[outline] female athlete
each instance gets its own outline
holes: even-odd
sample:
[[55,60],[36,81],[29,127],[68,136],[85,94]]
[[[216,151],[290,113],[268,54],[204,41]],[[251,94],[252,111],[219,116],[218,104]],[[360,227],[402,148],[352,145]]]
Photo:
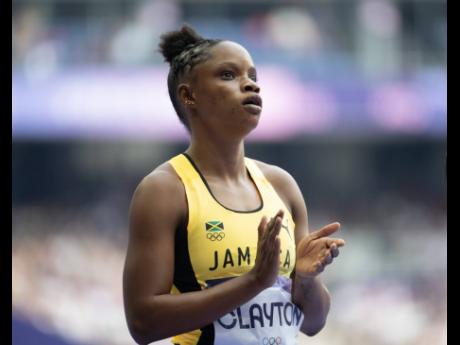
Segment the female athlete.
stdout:
[[186,151],[161,164],[142,180],[134,193],[130,211],[130,233],[123,280],[124,300],[127,323],[132,336],[138,344],[148,344],[156,340],[171,337],[174,344],[186,345],[237,344],[246,345],[295,344],[299,331],[311,336],[317,333],[324,327],[330,306],[330,295],[318,276],[339,253],[344,240],[328,237],[339,229],[340,223],[334,222],[314,232],[309,232],[306,206],[299,187],[290,174],[278,167],[245,157],[244,139],[258,125],[263,105],[255,65],[246,49],[235,42],[203,38],[189,26],[184,25],[180,30],[164,34],[159,48],[170,65],[168,87],[171,100],[179,118],[190,134],[190,144]]

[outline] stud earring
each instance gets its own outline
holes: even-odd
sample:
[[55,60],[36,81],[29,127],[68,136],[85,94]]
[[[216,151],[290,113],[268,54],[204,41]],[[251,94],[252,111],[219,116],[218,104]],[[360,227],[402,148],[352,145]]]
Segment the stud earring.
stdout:
[[194,103],[194,102],[190,100],[186,100],[185,103],[185,104],[189,105],[193,105]]

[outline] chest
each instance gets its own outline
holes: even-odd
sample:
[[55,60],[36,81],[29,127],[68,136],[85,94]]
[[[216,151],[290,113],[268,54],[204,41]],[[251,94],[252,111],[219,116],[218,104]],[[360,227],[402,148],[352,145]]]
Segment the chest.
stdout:
[[[203,285],[207,285],[208,281],[225,278],[235,277],[247,273],[254,266],[257,255],[258,233],[258,227],[261,219],[264,215],[268,217],[276,213],[276,207],[269,207],[265,205],[260,211],[248,213],[237,213],[211,207],[203,208],[188,228],[188,243],[190,259],[197,280]],[[279,237],[281,242],[280,255],[280,275],[290,276],[295,264],[295,255],[296,251],[294,237],[294,225],[290,216],[285,217]]]
[[262,199],[257,188],[252,180],[237,184],[227,184],[217,181],[210,180],[208,183],[209,192],[217,202],[226,208],[233,210],[246,211],[254,210],[260,207]]

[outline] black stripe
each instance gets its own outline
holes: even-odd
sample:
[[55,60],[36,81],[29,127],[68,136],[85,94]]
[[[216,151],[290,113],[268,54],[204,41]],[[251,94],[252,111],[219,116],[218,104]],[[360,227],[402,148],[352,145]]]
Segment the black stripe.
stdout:
[[201,329],[202,333],[198,342],[197,345],[212,345],[214,344],[215,336],[215,331],[213,323],[202,328]]
[[[175,250],[174,254],[175,258],[174,265],[174,275],[173,282],[177,289],[182,293],[197,291],[201,291],[201,287],[197,280],[191,263],[188,245],[188,236],[187,225],[188,221],[186,220],[177,230],[175,236]],[[201,328],[201,335],[197,344],[202,345],[213,345],[215,336],[214,325],[211,324]]]
[[174,284],[181,293],[189,292],[194,291],[200,291],[201,287],[198,282],[194,273],[190,258],[188,244],[188,235],[186,223],[177,229],[175,237],[175,250],[174,254],[175,258],[174,263],[174,276],[173,280]]
[[208,288],[215,286],[227,281],[236,278],[234,277],[226,277],[228,278],[224,278],[208,280],[206,282]]
[[251,175],[249,169],[247,169],[249,175],[252,180],[253,181],[258,193],[261,200],[261,202],[260,206],[253,210],[245,211],[243,211],[231,209],[220,203],[218,199],[215,197],[210,188],[205,178],[193,160],[186,152],[182,153],[189,161],[192,165],[201,178],[207,189],[210,194],[217,203],[224,208],[230,211],[237,213],[254,213],[259,211],[263,208],[264,204],[264,201],[261,193],[259,190],[257,185]]

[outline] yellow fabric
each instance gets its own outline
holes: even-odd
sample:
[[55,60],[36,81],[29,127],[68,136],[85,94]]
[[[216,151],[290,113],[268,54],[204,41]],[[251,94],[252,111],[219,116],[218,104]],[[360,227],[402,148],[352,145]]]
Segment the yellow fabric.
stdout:
[[[248,212],[240,212],[229,210],[218,202],[211,194],[199,173],[185,155],[181,154],[172,158],[169,162],[175,170],[184,185],[187,197],[189,218],[187,226],[188,251],[195,278],[202,290],[208,287],[207,281],[240,276],[251,270],[254,264],[257,251],[258,227],[262,216],[273,217],[279,209],[284,209],[285,214],[281,231],[279,235],[281,242],[280,270],[279,275],[289,277],[295,265],[295,251],[294,223],[290,213],[279,196],[253,160],[245,158],[246,167],[260,194],[263,204],[261,209]],[[183,345],[197,344],[201,332],[197,330],[186,334],[179,335],[173,338],[172,342]],[[175,287],[173,293],[180,293]]]

